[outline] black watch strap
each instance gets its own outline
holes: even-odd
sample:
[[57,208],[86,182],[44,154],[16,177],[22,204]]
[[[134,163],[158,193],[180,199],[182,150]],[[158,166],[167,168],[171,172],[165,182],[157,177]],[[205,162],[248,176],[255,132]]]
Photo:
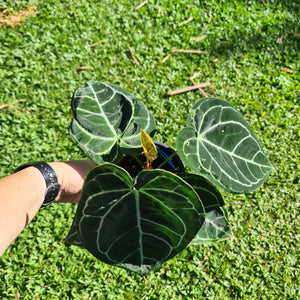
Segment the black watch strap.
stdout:
[[60,188],[60,184],[58,182],[56,174],[52,167],[48,164],[44,162],[29,162],[18,167],[15,171],[15,173],[24,169],[31,166],[36,167],[42,174],[44,178],[46,183],[47,191],[42,207],[51,204],[56,198],[58,194]]

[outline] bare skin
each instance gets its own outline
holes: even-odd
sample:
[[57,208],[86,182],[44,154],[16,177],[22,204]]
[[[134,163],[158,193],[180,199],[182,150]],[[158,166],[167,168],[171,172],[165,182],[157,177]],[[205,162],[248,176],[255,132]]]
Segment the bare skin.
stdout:
[[[38,169],[34,167],[29,167],[16,173],[0,179],[0,257],[7,248],[22,231],[32,220],[42,205],[46,192],[46,186],[44,178]],[[60,190],[55,202],[60,203],[76,203],[79,201],[84,179],[87,173],[97,165],[88,159],[81,161],[57,162],[48,163],[56,173],[57,179],[61,186]]]

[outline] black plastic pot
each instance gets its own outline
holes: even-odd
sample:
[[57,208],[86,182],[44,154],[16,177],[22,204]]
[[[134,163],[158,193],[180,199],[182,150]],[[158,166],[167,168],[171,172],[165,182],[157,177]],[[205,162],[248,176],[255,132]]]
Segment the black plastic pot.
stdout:
[[[154,141],[154,145],[155,144],[158,151],[158,156],[156,160],[152,163],[154,169],[156,168],[171,155],[175,152],[174,149],[171,148],[165,144],[158,142]],[[169,171],[175,173],[182,172],[186,171],[185,170],[184,166],[180,158],[176,153],[170,160],[166,161],[166,162],[161,168]]]
[[[181,160],[176,153],[169,161],[167,158],[174,153],[174,150],[168,146],[162,143],[154,141],[154,145],[155,144],[158,151],[158,158],[151,163],[154,170],[160,166],[162,167],[159,168],[169,171],[173,173],[184,172],[185,170],[184,166]],[[125,169],[133,177],[137,176],[137,175],[142,169],[140,163],[134,158],[130,156],[125,155],[123,159],[117,164]],[[138,158],[141,162],[145,163],[146,160],[144,155],[142,153]],[[160,164],[164,163],[162,166]]]

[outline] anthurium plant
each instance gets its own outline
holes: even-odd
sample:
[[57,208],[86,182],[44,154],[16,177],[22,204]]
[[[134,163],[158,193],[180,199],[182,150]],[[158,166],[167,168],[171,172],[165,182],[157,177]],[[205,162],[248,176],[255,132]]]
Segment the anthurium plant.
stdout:
[[[223,199],[219,189],[231,193],[245,193],[253,192],[261,186],[272,170],[272,166],[255,135],[239,111],[229,103],[219,98],[205,98],[196,102],[187,121],[187,126],[178,133],[175,151],[164,145],[152,140],[156,127],[155,120],[142,101],[116,85],[94,81],[89,81],[75,91],[71,103],[73,118],[70,127],[70,136],[89,158],[99,165],[87,174],[74,220],[67,238],[67,243],[85,248],[97,258],[106,263],[133,271],[143,275],[156,268],[179,253],[188,245],[221,240],[232,237],[232,233]],[[186,167],[186,173],[182,161]]]

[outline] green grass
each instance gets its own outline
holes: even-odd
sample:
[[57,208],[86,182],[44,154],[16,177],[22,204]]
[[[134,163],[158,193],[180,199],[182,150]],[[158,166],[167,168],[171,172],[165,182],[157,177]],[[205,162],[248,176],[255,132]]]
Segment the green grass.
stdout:
[[[74,90],[87,80],[93,79],[120,85],[144,101],[157,120],[158,130],[155,139],[174,146],[178,131],[185,123],[188,111],[196,100],[202,97],[200,90],[170,97],[166,92],[191,85],[190,76],[201,71],[195,81],[199,83],[209,81],[218,97],[228,100],[240,109],[261,142],[275,169],[262,188],[253,194],[241,195],[230,195],[223,193],[235,239],[218,243],[188,248],[154,272],[149,273],[145,278],[99,262],[85,251],[75,247],[65,247],[64,241],[73,218],[76,207],[68,204],[53,205],[42,210],[0,259],[0,299],[12,299],[17,288],[22,299],[130,299],[193,299],[207,298],[212,299],[295,299],[300,298],[299,246],[300,230],[299,209],[300,201],[299,180],[300,169],[299,165],[300,43],[300,5],[298,0],[200,1],[149,1],[140,9],[134,10],[142,1],[96,1],[76,0],[66,1],[40,0],[37,6],[38,15],[29,17],[15,28],[0,27],[0,105],[11,104],[0,109],[0,177],[10,174],[19,165],[28,161],[39,160],[51,161],[84,158],[83,154],[71,141],[68,135],[68,127],[71,119],[70,98]],[[4,1],[0,8],[13,12],[25,8],[34,1]],[[204,50],[204,54],[173,53],[163,64],[163,59],[175,49]],[[76,71],[79,66],[91,66],[90,70]],[[134,62],[128,47],[132,50],[140,65]],[[182,24],[192,16],[192,21]],[[210,89],[204,90],[211,95]]]

